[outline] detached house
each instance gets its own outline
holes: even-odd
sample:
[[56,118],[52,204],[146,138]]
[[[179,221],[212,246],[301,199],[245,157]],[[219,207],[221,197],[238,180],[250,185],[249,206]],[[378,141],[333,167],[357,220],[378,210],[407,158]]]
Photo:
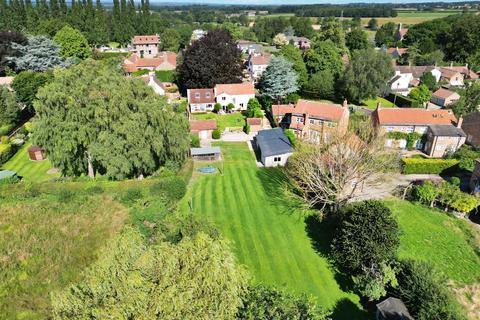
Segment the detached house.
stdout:
[[271,107],[272,117],[276,120],[280,127],[293,130],[297,137],[315,142],[320,142],[328,140],[332,134],[339,132],[343,133],[347,131],[350,112],[346,100],[343,105],[329,104],[304,100],[300,99],[295,105],[274,105]]
[[456,102],[460,99],[460,95],[457,93],[453,91],[443,88],[439,89],[433,93],[430,101],[435,104],[444,107],[446,107]]
[[135,53],[129,57],[124,59],[123,68],[126,73],[132,73],[139,70],[143,69],[152,70],[175,70],[177,57],[175,53],[171,52],[159,52],[158,55],[152,58],[141,58]]
[[397,59],[402,56],[408,52],[408,48],[400,48],[396,47],[394,48],[390,48],[386,49],[386,53],[390,55],[392,58],[393,59]]
[[307,38],[303,37],[291,36],[287,36],[286,38],[290,44],[292,44],[296,47],[302,50],[305,50],[310,49],[311,45],[311,41]]
[[215,102],[215,96],[214,89],[188,89],[187,92],[188,101],[190,108],[190,112],[194,113],[198,112],[202,112],[213,111],[214,106]]
[[[418,133],[426,138],[426,143],[422,144],[422,138],[415,142],[416,149],[424,150],[429,156],[436,157],[440,157],[448,152],[457,150],[460,146],[464,144],[466,135],[461,128],[461,120],[457,121],[456,117],[451,110],[439,110],[408,108],[409,109],[395,108],[387,108],[383,109],[379,105],[375,111],[371,114],[373,125],[377,128],[384,130],[385,132]],[[405,139],[396,140],[394,139],[387,139],[386,146],[393,147],[405,148],[407,143]]]
[[134,36],[132,39],[132,47],[133,47],[132,51],[140,57],[143,58],[151,58],[157,55],[159,51],[158,47],[160,43],[160,37],[157,35],[141,35],[139,36]]
[[403,95],[408,95],[412,86],[415,86],[414,79],[412,73],[401,73],[397,70],[396,73],[394,77],[387,83],[387,90],[386,88],[387,93],[397,93]]
[[248,65],[247,69],[251,77],[254,81],[256,81],[260,79],[263,73],[267,68],[270,62],[272,57],[271,54],[265,53],[258,54],[254,53],[255,54],[251,54],[248,61]]
[[447,82],[449,86],[456,87],[460,86],[464,86],[464,75],[459,71],[454,70],[450,68],[440,68],[441,74],[441,80],[443,80]]
[[214,89],[216,102],[221,104],[223,109],[226,111],[229,104],[234,104],[234,111],[242,111],[247,109],[247,105],[250,99],[255,98],[255,89],[253,84],[249,83],[240,83],[236,84],[217,84]]

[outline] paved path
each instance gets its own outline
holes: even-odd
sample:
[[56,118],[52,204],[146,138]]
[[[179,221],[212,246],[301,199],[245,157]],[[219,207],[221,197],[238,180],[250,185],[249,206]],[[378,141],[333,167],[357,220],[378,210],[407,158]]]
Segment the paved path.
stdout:
[[396,174],[383,174],[380,176],[367,180],[363,188],[358,189],[352,201],[358,201],[372,199],[384,199],[392,196],[400,190],[402,190],[414,181],[425,180],[443,181],[444,180],[441,176],[434,174],[412,174],[408,175]]

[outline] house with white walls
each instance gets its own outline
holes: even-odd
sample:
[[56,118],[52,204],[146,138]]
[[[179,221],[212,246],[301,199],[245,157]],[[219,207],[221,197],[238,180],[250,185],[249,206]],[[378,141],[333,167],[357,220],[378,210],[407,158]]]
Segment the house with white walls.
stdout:
[[227,106],[230,104],[234,104],[234,111],[241,111],[246,110],[249,100],[255,98],[255,89],[253,84],[249,83],[239,83],[235,84],[217,84],[214,89],[216,103],[220,103],[224,110],[227,110]]

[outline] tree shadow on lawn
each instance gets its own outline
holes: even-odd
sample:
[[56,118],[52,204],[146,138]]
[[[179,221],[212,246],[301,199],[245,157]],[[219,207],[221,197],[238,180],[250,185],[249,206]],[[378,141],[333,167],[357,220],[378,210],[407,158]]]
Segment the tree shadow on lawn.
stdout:
[[303,200],[292,192],[292,187],[284,171],[280,168],[261,168],[257,171],[257,175],[260,180],[268,199],[273,205],[277,207],[280,213],[289,215],[298,214],[300,218],[304,218],[308,211]]
[[344,298],[339,300],[335,306],[332,313],[331,319],[338,320],[362,320],[373,319],[373,316],[367,312],[362,310],[354,303],[348,299]]

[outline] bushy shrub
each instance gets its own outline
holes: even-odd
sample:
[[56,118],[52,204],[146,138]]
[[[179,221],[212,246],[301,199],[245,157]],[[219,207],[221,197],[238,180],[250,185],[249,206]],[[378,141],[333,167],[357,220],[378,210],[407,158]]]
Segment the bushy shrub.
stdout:
[[104,189],[100,186],[99,185],[95,185],[95,186],[90,187],[86,190],[87,194],[92,195],[98,195],[104,193]]
[[222,108],[221,104],[219,103],[215,103],[213,110],[215,113],[218,113]]
[[132,72],[132,76],[140,76],[145,75],[149,73],[149,70],[145,69],[142,69]]
[[403,172],[405,174],[439,174],[443,172],[456,166],[460,162],[455,159],[429,159],[407,158],[402,158]]
[[0,165],[3,164],[8,161],[13,154],[14,152],[14,148],[9,144],[0,144]]
[[34,126],[32,122],[26,122],[23,126],[23,127],[27,133],[32,133],[34,128]]
[[213,130],[212,134],[212,138],[215,139],[220,139],[221,137],[221,133],[219,129],[214,129],[216,130]]
[[463,170],[472,171],[474,170],[475,164],[475,160],[480,158],[480,151],[476,151],[475,149],[470,146],[466,145],[462,145],[451,157],[451,158],[459,160],[459,168]]
[[141,188],[139,187],[131,187],[122,192],[121,196],[120,194],[120,199],[124,204],[131,205],[133,204],[142,198],[143,198],[143,193]]
[[187,187],[186,189],[186,184],[184,180],[180,178],[175,176],[176,177],[171,177],[163,179],[160,181],[150,186],[150,191],[151,195],[156,196],[160,195],[165,197],[169,201],[175,202],[183,198],[186,193]]
[[235,107],[236,106],[232,103],[229,103],[227,106],[227,110],[230,111],[234,109]]
[[385,98],[389,101],[396,104],[398,107],[409,108],[422,108],[421,103],[417,101],[399,94],[396,95],[391,93]]
[[9,134],[13,127],[12,125],[0,125],[0,137],[3,136],[5,136]]
[[296,137],[292,129],[288,129],[284,131],[285,136],[288,138],[292,146],[295,146],[296,142]]
[[250,126],[249,122],[248,124],[247,122],[244,127],[244,132],[247,134],[249,134],[251,129]]
[[191,134],[191,144],[190,142],[191,147],[197,148],[200,147],[200,139],[198,135],[199,134]]
[[401,262],[397,274],[398,285],[392,292],[393,296],[400,297],[415,320],[435,320],[439,319],[456,320],[464,319],[457,304],[453,295],[450,291],[448,286],[446,277],[430,265],[424,262],[418,261],[409,260]]

